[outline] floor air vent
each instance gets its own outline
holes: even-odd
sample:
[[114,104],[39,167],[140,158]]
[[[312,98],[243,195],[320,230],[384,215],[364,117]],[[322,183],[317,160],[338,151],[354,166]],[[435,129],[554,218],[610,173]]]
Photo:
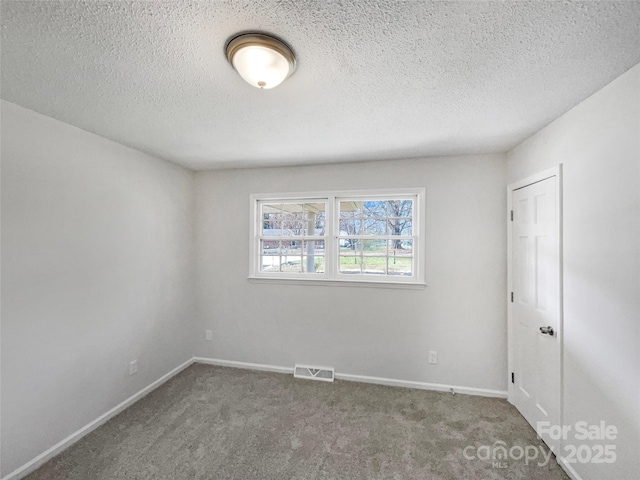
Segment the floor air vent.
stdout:
[[294,371],[294,377],[299,378],[323,381],[332,382],[334,381],[334,368],[320,367],[316,367],[296,364]]

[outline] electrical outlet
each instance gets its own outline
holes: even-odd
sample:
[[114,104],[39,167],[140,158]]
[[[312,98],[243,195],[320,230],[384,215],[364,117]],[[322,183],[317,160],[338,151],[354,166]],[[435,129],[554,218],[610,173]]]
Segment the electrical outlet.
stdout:
[[131,361],[129,365],[129,373],[130,375],[134,375],[138,370],[138,359]]
[[205,336],[207,341],[211,341],[212,339],[212,330],[206,330],[205,332]]
[[429,351],[429,364],[436,364],[438,363],[437,356],[437,352],[435,351]]

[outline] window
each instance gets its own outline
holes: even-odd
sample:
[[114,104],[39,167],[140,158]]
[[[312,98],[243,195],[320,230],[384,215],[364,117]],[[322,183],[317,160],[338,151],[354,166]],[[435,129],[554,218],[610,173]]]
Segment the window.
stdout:
[[259,238],[259,271],[268,273],[321,274],[325,272],[325,265],[326,199],[313,200],[309,199],[304,201],[259,201],[259,212],[260,229]]
[[420,215],[423,210],[424,189],[403,190],[336,192],[317,194],[252,195],[253,214],[251,246],[252,255],[250,276],[256,278],[332,282],[360,282],[414,284],[423,284],[423,269],[420,262],[423,257],[423,228]]

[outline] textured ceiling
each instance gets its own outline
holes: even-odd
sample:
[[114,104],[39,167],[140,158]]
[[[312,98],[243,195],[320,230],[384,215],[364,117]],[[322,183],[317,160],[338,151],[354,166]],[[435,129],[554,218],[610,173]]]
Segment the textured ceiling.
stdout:
[[[506,151],[636,64],[640,62],[640,1],[569,2],[551,1],[319,1],[315,0],[207,1],[2,1],[1,96],[6,100],[160,157],[196,169],[283,165]],[[277,89],[261,91],[246,84],[227,63],[223,46],[232,35],[253,29],[277,35],[294,47],[299,69]]]

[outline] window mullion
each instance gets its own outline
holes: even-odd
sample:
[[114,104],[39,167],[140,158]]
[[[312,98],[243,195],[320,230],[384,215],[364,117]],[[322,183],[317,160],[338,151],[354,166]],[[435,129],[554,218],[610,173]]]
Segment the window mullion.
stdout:
[[329,279],[336,279],[336,262],[338,261],[337,238],[336,234],[339,233],[339,229],[336,223],[337,219],[336,196],[329,196],[327,199],[326,216],[327,240],[325,243],[325,270]]

